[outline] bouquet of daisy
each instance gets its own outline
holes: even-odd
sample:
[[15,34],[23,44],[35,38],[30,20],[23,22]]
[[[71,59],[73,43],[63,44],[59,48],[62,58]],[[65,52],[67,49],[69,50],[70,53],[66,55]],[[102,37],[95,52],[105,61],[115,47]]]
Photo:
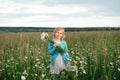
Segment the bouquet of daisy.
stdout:
[[[48,42],[46,43],[51,42],[54,44],[55,43],[54,40],[49,37],[48,33],[44,32],[42,32],[41,35],[41,40],[44,42]],[[62,55],[66,52],[59,46],[57,46],[58,49]]]

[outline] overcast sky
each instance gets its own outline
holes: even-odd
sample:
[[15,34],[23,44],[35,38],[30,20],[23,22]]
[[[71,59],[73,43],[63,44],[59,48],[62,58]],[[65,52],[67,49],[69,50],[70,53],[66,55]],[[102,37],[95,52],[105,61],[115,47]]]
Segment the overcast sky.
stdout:
[[38,27],[54,27],[58,26],[67,27],[79,27],[104,26],[120,26],[120,0],[0,0],[0,26],[33,26]]

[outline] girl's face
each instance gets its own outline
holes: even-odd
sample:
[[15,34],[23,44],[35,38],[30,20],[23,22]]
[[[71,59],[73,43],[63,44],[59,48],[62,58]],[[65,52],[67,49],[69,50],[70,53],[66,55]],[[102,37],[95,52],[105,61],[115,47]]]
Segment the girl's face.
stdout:
[[54,36],[57,40],[61,40],[62,39],[64,35],[63,30],[59,30],[55,32]]

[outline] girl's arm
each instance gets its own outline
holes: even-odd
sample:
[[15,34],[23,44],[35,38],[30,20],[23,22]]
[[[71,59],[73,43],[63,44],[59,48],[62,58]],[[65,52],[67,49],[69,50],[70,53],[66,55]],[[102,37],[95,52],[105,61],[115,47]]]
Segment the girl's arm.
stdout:
[[51,56],[52,55],[53,55],[55,51],[54,44],[50,42],[48,44],[48,50]]
[[68,49],[66,41],[64,44],[65,44],[65,49],[64,47],[65,52],[62,57],[63,57],[63,59],[65,63],[69,63],[70,61],[70,57],[68,53]]
[[67,54],[68,50],[67,43],[65,41],[65,51]]

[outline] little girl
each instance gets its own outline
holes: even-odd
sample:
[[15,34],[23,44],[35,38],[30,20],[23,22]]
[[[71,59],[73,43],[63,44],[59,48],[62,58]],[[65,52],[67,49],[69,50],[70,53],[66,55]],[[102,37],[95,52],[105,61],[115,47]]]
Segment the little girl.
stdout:
[[[67,44],[65,40],[63,40],[65,36],[65,33],[64,28],[59,27],[55,29],[53,33],[53,40],[56,42],[54,44],[50,42],[48,44],[48,48],[50,55],[50,70],[51,74],[59,74],[64,70],[68,70],[70,66],[70,58],[69,57]],[[59,46],[63,49],[65,53],[63,54],[61,54],[59,50],[58,51],[57,46]]]

